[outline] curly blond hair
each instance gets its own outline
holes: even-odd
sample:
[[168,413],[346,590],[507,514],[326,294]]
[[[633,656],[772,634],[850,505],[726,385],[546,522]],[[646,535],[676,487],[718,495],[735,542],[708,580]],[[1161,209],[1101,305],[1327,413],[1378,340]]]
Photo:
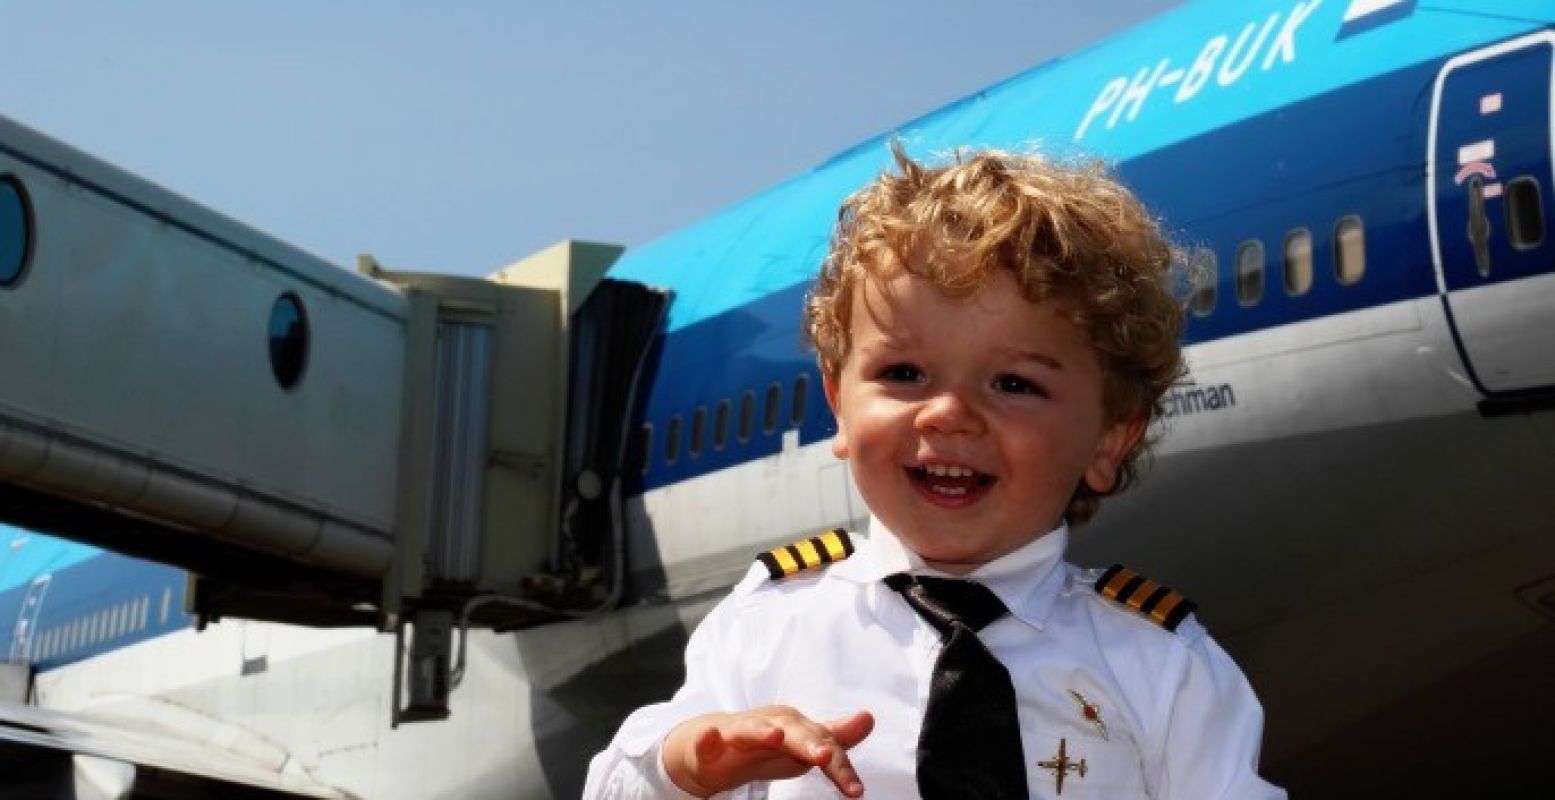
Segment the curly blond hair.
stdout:
[[[1069,320],[1088,336],[1104,371],[1104,408],[1109,424],[1144,416],[1148,424],[1162,413],[1161,397],[1185,373],[1178,341],[1184,310],[1173,269],[1176,251],[1146,208],[1097,161],[1068,167],[1040,156],[989,150],[957,153],[946,164],[931,166],[912,160],[898,143],[891,144],[897,172],[887,171],[843,202],[827,258],[806,301],[804,334],[828,379],[836,380],[849,352],[853,295],[867,278],[888,279],[904,271],[924,279],[952,296],[971,296],[1001,269],[1011,271],[1028,302],[1056,301]],[[1071,524],[1083,523],[1096,513],[1101,499],[1134,483],[1151,442],[1143,439],[1121,461],[1117,480],[1108,492],[1095,492],[1082,481],[1064,514]],[[928,249],[941,258],[910,258]]]

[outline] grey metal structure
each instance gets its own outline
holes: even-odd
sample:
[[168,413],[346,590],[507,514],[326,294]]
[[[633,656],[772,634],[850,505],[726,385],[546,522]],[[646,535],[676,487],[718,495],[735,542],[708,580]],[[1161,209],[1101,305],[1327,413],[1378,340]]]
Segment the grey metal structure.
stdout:
[[[364,255],[355,273],[343,270],[12,122],[0,118],[0,173],[23,200],[27,215],[24,266],[6,285],[0,312],[0,473],[0,518],[192,570],[187,606],[205,621],[230,616],[322,626],[361,625],[402,632],[415,619],[409,707],[396,720],[446,717],[453,623],[508,629],[561,619],[606,606],[619,590],[620,531],[618,474],[635,386],[597,386],[569,375],[572,359],[635,377],[668,301],[664,292],[603,278],[621,248],[568,241],[484,279],[388,271]],[[608,511],[588,533],[572,529],[579,492]],[[614,445],[583,452],[570,430],[618,430]],[[582,557],[572,537],[606,541]]]

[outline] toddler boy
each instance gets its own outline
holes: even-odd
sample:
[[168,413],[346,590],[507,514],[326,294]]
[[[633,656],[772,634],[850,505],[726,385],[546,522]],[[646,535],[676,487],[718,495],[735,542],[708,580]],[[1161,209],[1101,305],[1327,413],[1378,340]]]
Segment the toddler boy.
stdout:
[[867,538],[836,532],[766,554],[697,629],[688,646],[686,683],[671,701],[635,712],[591,766],[585,797],[799,797],[960,798],[1283,798],[1256,773],[1263,714],[1242,673],[1189,614],[1193,605],[1168,589],[1119,567],[1098,576],[1063,562],[1069,527],[1093,516],[1101,499],[1131,483],[1161,396],[1183,373],[1177,337],[1183,309],[1171,290],[1171,249],[1142,205],[1098,166],[1065,167],[1034,157],[998,152],[965,153],[943,167],[918,163],[894,149],[898,173],[886,173],[847,200],[804,319],[838,426],[832,449],[846,461],[873,517]]

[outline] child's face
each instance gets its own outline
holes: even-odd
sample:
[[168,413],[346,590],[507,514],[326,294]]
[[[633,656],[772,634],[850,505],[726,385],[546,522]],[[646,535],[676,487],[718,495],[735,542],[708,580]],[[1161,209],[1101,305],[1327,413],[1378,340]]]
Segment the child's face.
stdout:
[[869,508],[910,548],[937,568],[960,575],[1017,549],[1058,525],[1081,479],[1100,492],[1112,487],[1121,458],[1143,433],[1143,419],[1108,424],[1103,408],[1103,372],[1086,336],[1050,304],[1025,301],[1013,276],[1003,271],[976,294],[964,299],[950,298],[919,277],[903,274],[887,281],[867,280],[852,299],[851,349],[836,379],[826,381],[827,395],[839,422],[833,452],[850,461],[855,481]]

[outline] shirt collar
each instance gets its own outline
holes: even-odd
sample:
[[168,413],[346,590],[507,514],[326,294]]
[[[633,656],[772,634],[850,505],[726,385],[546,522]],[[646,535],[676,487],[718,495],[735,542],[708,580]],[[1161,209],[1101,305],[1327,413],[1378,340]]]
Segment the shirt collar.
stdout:
[[[1015,617],[1039,629],[1043,627],[1064,581],[1064,570],[1060,568],[1069,533],[1066,524],[1061,522],[1059,526],[1013,552],[981,566],[964,577],[982,583],[995,593]],[[953,577],[927,566],[922,558],[901,543],[894,533],[876,518],[871,517],[869,535],[856,556],[832,567],[830,572],[840,578],[859,583],[878,583],[887,576],[898,572]]]

